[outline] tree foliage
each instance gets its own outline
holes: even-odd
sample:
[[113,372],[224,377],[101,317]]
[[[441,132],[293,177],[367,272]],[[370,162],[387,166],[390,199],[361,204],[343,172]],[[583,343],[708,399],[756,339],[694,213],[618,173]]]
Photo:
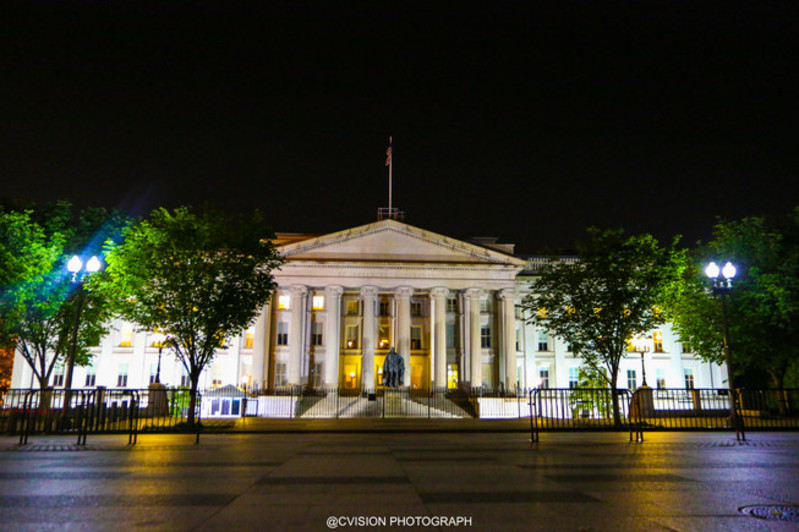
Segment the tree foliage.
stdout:
[[783,387],[785,374],[799,359],[799,347],[795,341],[799,328],[799,207],[790,214],[779,218],[749,217],[736,221],[718,223],[714,228],[712,241],[697,250],[694,263],[670,294],[668,309],[676,331],[704,360],[723,362],[723,317],[720,303],[712,294],[702,269],[708,261],[733,262],[738,270],[729,299],[730,345],[735,372],[744,378],[744,384],[755,372],[766,372],[774,387]]
[[66,270],[65,264],[73,254],[84,255],[99,253],[103,240],[118,230],[124,219],[118,215],[111,215],[102,209],[89,209],[78,213],[68,202],[59,202],[33,210],[18,212],[10,211],[0,214],[0,257],[2,276],[2,334],[5,341],[13,345],[30,366],[41,388],[47,387],[54,370],[74,348],[77,364],[86,365],[90,358],[89,347],[97,344],[101,336],[106,333],[105,323],[109,316],[103,297],[99,294],[76,296],[78,286]]
[[[578,256],[576,261],[553,261],[541,268],[531,285],[531,294],[522,302],[531,320],[541,324],[568,343],[575,354],[580,356],[595,375],[602,375],[616,395],[619,367],[630,338],[648,332],[665,321],[659,308],[666,286],[679,275],[684,263],[684,252],[676,249],[676,239],[671,247],[661,247],[653,236],[647,234],[628,236],[621,230],[601,230],[590,227],[587,240],[577,244]],[[614,419],[620,423],[618,404],[614,401]]]
[[128,228],[121,244],[107,248],[107,269],[91,283],[112,297],[116,313],[147,331],[158,330],[167,337],[169,346],[183,364],[191,380],[191,405],[189,409],[189,422],[193,423],[197,388],[200,375],[227,337],[239,334],[252,323],[276,286],[271,272],[282,262],[269,238],[272,234],[259,211],[247,216],[232,217],[207,208],[198,212],[183,206],[171,212],[163,208],[155,210],[148,219]]

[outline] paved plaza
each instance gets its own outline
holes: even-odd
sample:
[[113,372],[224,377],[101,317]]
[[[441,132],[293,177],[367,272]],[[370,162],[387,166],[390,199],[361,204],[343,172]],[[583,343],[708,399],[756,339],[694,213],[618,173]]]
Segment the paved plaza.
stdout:
[[507,429],[488,432],[411,432],[412,425],[384,425],[405,430],[374,432],[323,430],[322,424],[304,432],[277,431],[269,433],[203,435],[198,446],[191,435],[143,435],[132,448],[124,435],[90,436],[86,449],[78,449],[72,437],[34,437],[21,449],[11,437],[0,437],[0,529],[5,530],[336,530],[614,530],[797,530],[799,522],[757,520],[738,509],[757,505],[773,517],[799,503],[799,433],[750,433],[746,443],[737,445],[733,433],[649,433],[644,444],[628,443],[626,433],[543,433],[540,444],[530,444],[529,433]]

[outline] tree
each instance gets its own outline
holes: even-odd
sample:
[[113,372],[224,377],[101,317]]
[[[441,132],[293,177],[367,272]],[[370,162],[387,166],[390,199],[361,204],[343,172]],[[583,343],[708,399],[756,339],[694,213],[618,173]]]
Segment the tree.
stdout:
[[576,261],[554,260],[541,269],[531,284],[531,293],[522,303],[530,319],[545,326],[569,344],[573,352],[581,357],[594,375],[601,375],[612,391],[614,422],[620,425],[621,417],[617,399],[617,383],[620,363],[627,351],[626,346],[631,337],[650,331],[665,321],[659,308],[665,286],[679,275],[684,263],[684,251],[676,249],[677,238],[669,248],[660,247],[656,239],[650,235],[625,236],[623,230],[601,230],[590,227],[587,240],[577,244],[578,256]]
[[[31,211],[15,212],[0,212],[0,347],[5,357],[9,356],[13,357],[17,339],[17,320],[22,290],[27,289],[32,281],[44,275],[52,269],[59,255],[59,249],[63,239],[62,235],[46,235],[42,227],[31,220]],[[4,381],[10,378],[10,373],[0,379]]]
[[262,214],[258,211],[248,216],[226,216],[216,210],[206,209],[196,212],[185,206],[171,212],[163,208],[155,210],[148,219],[125,230],[123,243],[107,247],[107,269],[91,281],[90,285],[112,296],[116,313],[147,331],[157,330],[169,338],[170,346],[188,373],[191,383],[188,423],[193,426],[198,384],[201,373],[211,361],[217,349],[222,349],[225,337],[239,334],[250,325],[270,296],[275,286],[272,273],[282,262],[269,238],[273,235],[265,224]]
[[[124,218],[101,209],[88,209],[78,213],[68,202],[58,202],[30,211],[2,213],[0,252],[4,275],[2,297],[2,334],[7,342],[13,342],[17,350],[30,366],[42,390],[47,389],[54,369],[64,361],[84,365],[90,362],[89,346],[97,345],[100,337],[107,332],[105,324],[109,316],[102,294],[83,294],[64,266],[73,254],[83,254],[92,248],[99,252],[101,243],[117,230]],[[64,386],[70,386],[71,371]]]
[[775,388],[784,388],[785,375],[799,360],[799,348],[795,341],[799,328],[799,207],[790,214],[778,218],[749,217],[736,221],[716,223],[713,233],[713,240],[696,251],[694,263],[670,292],[667,308],[669,316],[682,340],[690,345],[702,359],[718,363],[723,360],[723,318],[720,303],[711,293],[702,269],[709,260],[730,261],[738,268],[729,300],[730,348],[735,372],[751,382],[753,373],[766,372]]

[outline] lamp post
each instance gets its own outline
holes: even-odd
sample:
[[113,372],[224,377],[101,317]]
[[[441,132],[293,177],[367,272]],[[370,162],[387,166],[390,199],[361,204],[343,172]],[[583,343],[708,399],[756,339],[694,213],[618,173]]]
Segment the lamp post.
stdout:
[[647,387],[645,368],[645,353],[650,351],[649,343],[648,338],[642,338],[633,338],[632,341],[633,346],[636,352],[639,352],[641,356],[642,374],[642,387]]
[[[724,333],[724,347],[725,359],[728,371],[728,387],[734,391],[733,371],[733,367],[730,344],[730,335],[727,299],[732,291],[732,280],[735,276],[737,271],[735,267],[731,262],[727,262],[721,270],[715,262],[710,262],[705,269],[705,274],[713,282],[712,292],[721,298]],[[720,272],[723,278],[719,276]]]
[[158,347],[157,371],[154,380],[154,384],[160,384],[160,378],[161,362],[162,352],[166,338],[165,334],[158,332],[152,334],[153,345]]
[[81,316],[85,302],[85,293],[83,287],[83,282],[85,277],[100,270],[103,264],[97,256],[93,256],[84,264],[82,260],[75,254],[67,263],[67,269],[72,275],[71,281],[77,285],[76,290],[76,295],[77,305],[74,324],[71,336],[71,340],[70,351],[67,360],[67,366],[64,385],[65,393],[65,398],[71,388],[73,372],[77,350],[78,336]]

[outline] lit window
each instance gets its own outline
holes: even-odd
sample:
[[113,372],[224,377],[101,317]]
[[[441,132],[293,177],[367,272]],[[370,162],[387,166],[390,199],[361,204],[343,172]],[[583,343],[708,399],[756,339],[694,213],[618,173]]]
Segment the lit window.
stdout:
[[312,370],[313,372],[311,380],[312,386],[317,387],[321,387],[323,383],[323,373],[324,369],[323,362],[315,362]]
[[311,346],[323,346],[323,323],[319,322],[312,322],[311,341]]
[[119,364],[118,369],[117,387],[123,388],[127,386],[128,378],[128,367],[129,367],[128,363],[122,363],[124,364]]
[[665,384],[665,370],[659,367],[656,371],[656,388],[659,390],[665,389],[666,385]]
[[538,351],[549,351],[547,331],[539,328],[538,333]]
[[289,310],[291,307],[291,299],[290,295],[278,295],[278,309],[285,310]]
[[283,362],[275,362],[275,375],[274,382],[275,386],[285,386],[287,383],[287,364]]
[[659,330],[655,330],[653,333],[653,352],[660,353],[664,352],[663,347],[663,333]]
[[454,313],[457,312],[457,298],[453,297],[447,299],[446,307],[446,311]]
[[55,371],[53,378],[53,387],[59,387],[64,385],[64,366],[59,366]]
[[319,295],[321,296],[313,296],[312,301],[312,309],[315,310],[324,310],[324,296]]
[[549,388],[550,384],[549,375],[549,368],[539,368],[539,376],[540,382],[539,387],[545,389]]
[[569,367],[569,388],[572,389],[577,388],[578,384],[578,380],[579,368],[577,367]]
[[685,388],[688,390],[693,390],[695,385],[694,380],[694,374],[693,369],[687,367],[684,371],[684,376]]
[[388,349],[390,340],[390,329],[387,324],[383,324],[378,326],[378,349]]
[[276,334],[276,344],[279,346],[284,346],[288,345],[288,322],[281,321],[277,323]]
[[345,349],[357,349],[359,345],[359,328],[356,324],[355,326],[346,326],[346,338]]
[[151,346],[155,348],[159,348],[163,347],[163,342],[164,344],[165,337],[158,329],[154,329],[150,335],[151,342]]
[[357,316],[359,313],[359,302],[356,300],[347,301],[346,307],[347,309],[347,315],[353,316]]
[[627,390],[636,390],[637,386],[636,370],[628,369],[627,372]]
[[422,331],[421,327],[411,327],[411,350],[418,350],[422,349],[422,342],[421,338],[422,334]]
[[132,324],[126,322],[121,325],[120,332],[120,338],[119,347],[128,347],[132,346],[132,342],[133,330]]
[[254,345],[255,327],[250,327],[245,331],[244,340],[244,347],[248,349],[252,349]]
[[458,387],[458,364],[447,364],[447,389],[454,389]]
[[491,348],[491,331],[490,326],[486,325],[481,326],[481,348]]
[[455,333],[455,323],[447,323],[445,328],[446,344],[446,348],[455,348],[456,344]]

